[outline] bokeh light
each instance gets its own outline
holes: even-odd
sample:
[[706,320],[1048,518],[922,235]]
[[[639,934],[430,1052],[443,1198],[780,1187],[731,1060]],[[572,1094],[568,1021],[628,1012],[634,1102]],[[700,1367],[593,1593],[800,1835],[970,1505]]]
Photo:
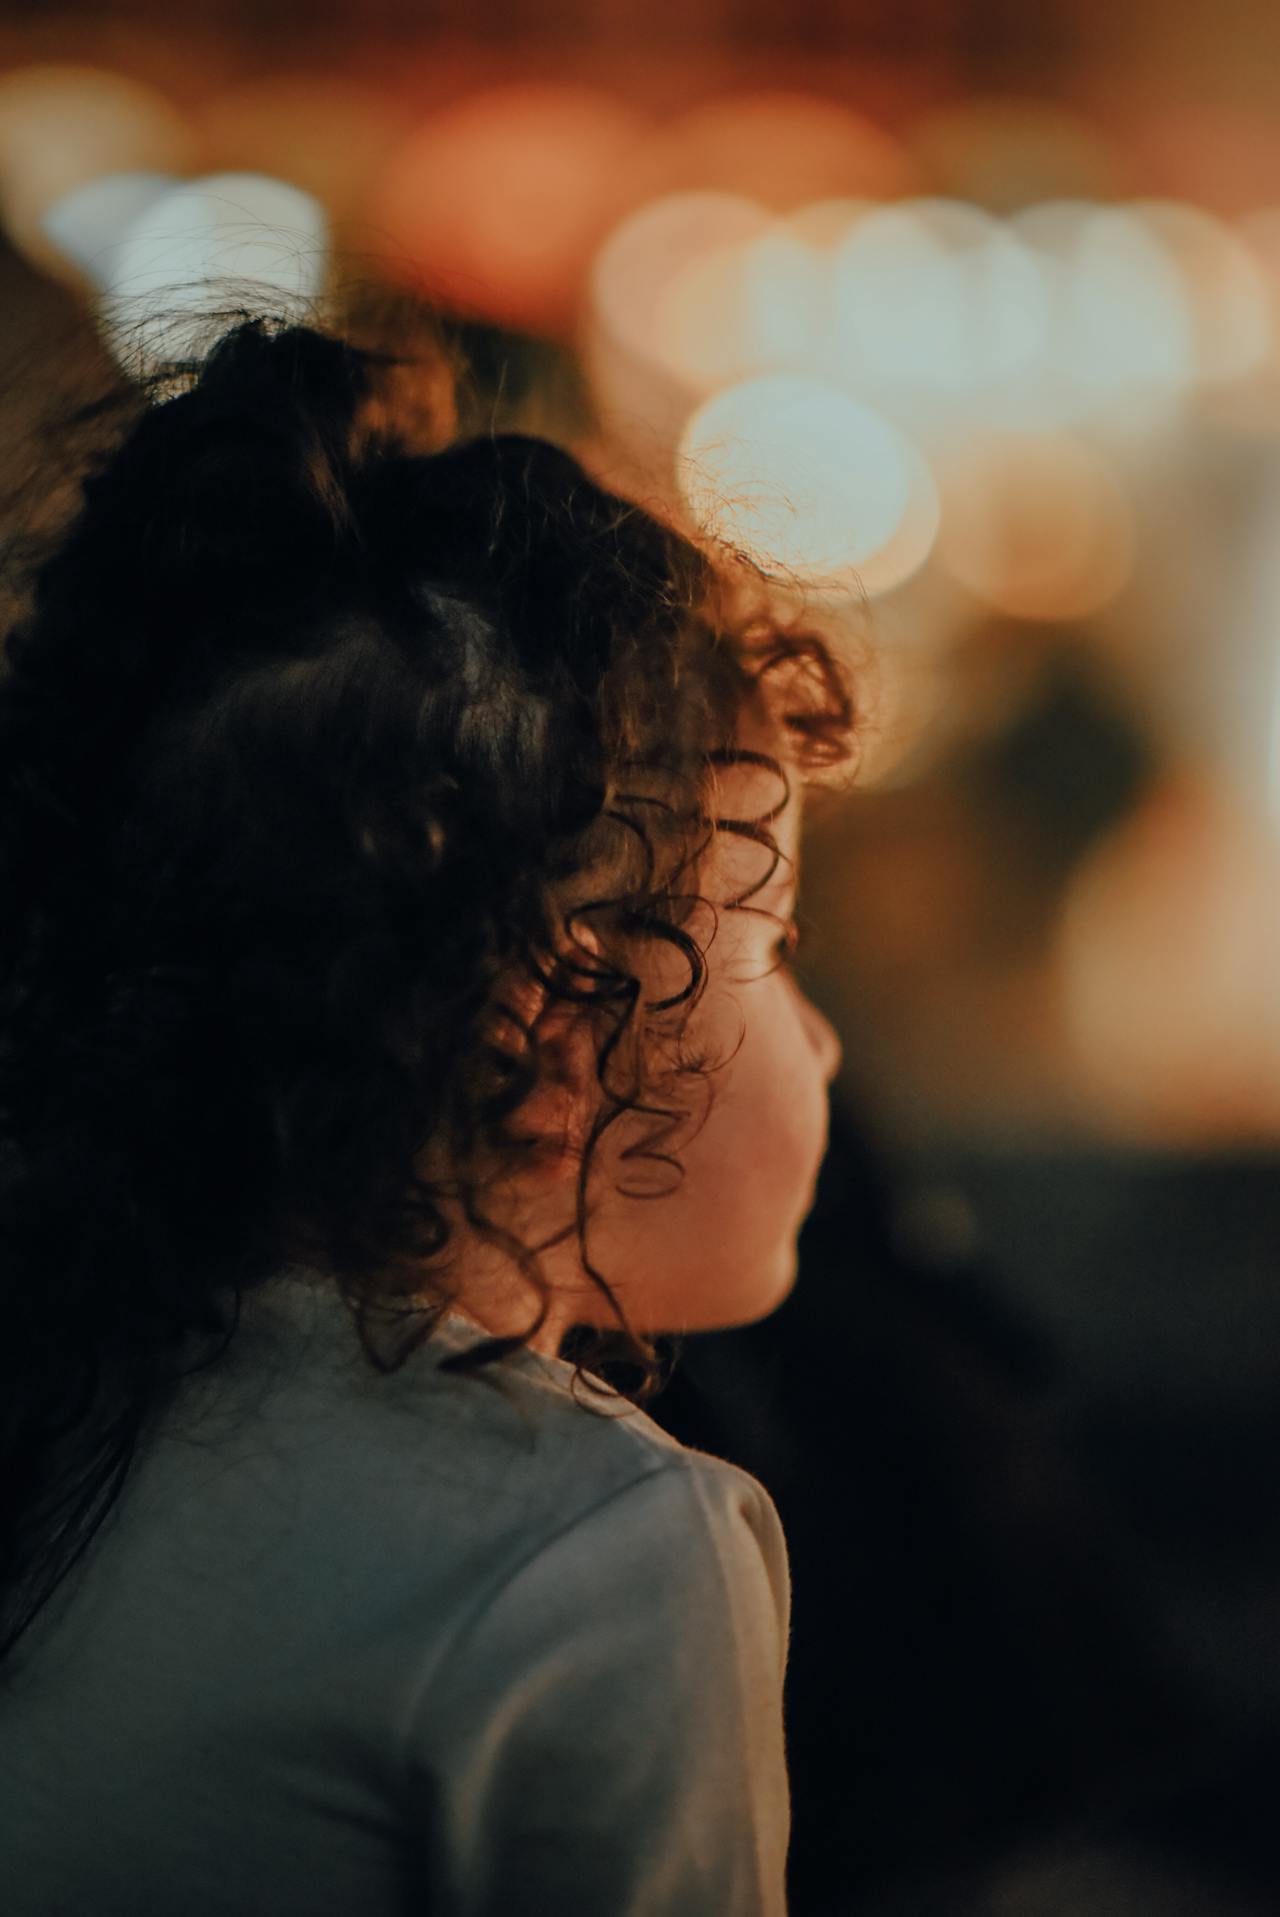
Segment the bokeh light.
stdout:
[[1208,383],[1238,380],[1259,369],[1267,359],[1270,343],[1270,304],[1264,271],[1242,238],[1221,221],[1201,209],[1173,201],[1143,200],[1131,203],[1131,209],[1166,250],[1177,268],[1190,321],[1192,367],[1196,380]]
[[829,277],[824,257],[781,220],[748,239],[721,243],[689,263],[662,291],[654,318],[653,346],[659,360],[692,387],[706,392],[773,370],[803,370],[814,366],[825,324]]
[[1199,780],[1165,784],[1082,868],[1067,898],[1059,940],[1058,971],[1066,1031],[1088,1098],[1112,1119],[1141,1135],[1183,1142],[1256,1135],[1280,1122],[1280,999],[1274,987],[1280,968],[1280,847]]
[[832,258],[832,336],[826,373],[853,391],[877,395],[888,388],[896,407],[935,410],[941,401],[983,406],[992,390],[1038,364],[1048,325],[1046,289],[1033,256],[1003,224],[975,207],[944,200],[916,200],[872,212],[856,222]]
[[573,326],[588,260],[618,207],[619,186],[646,127],[645,117],[620,101],[589,88],[548,83],[519,83],[478,93],[436,114],[398,146],[369,202],[370,238],[388,249],[387,263],[464,312],[538,334],[560,335]]
[[1280,434],[1280,206],[1258,206],[1234,223],[1232,231],[1245,249],[1258,276],[1263,298],[1265,347],[1260,361],[1243,380],[1211,388],[1201,399],[1201,409],[1240,436],[1253,439]]
[[157,90],[123,75],[85,66],[52,64],[20,68],[0,77],[0,217],[13,244],[50,275],[65,275],[68,262],[45,228],[46,214],[72,191],[105,176],[127,172],[178,175],[188,169],[191,141],[183,117]]
[[906,505],[895,529],[878,549],[864,557],[857,565],[857,585],[868,596],[873,598],[888,594],[907,583],[919,572],[935,549],[941,522],[941,498],[933,469],[921,448],[909,436],[898,434],[898,442],[906,468],[908,489]]
[[130,229],[150,207],[183,184],[175,175],[149,172],[126,172],[90,179],[55,201],[41,216],[42,234],[57,262],[57,277],[72,278],[77,271],[88,287],[98,292],[110,286],[117,268],[120,249]]
[[692,416],[681,439],[677,467],[680,489],[700,527],[771,570],[784,570],[815,581],[853,583],[852,573],[888,545],[902,524],[910,503],[913,467],[907,442],[890,422],[830,387],[794,376],[780,375],[749,381],[718,394]]
[[1129,173],[1151,197],[1193,203],[1221,217],[1233,218],[1261,204],[1280,199],[1280,129],[1273,111],[1251,106],[1242,98],[1218,102],[1189,96],[1173,101],[1156,97],[1137,103],[1130,97],[1112,108],[1118,136],[1122,140]]
[[1029,620],[1082,618],[1111,602],[1127,584],[1133,567],[1135,538],[1132,505],[1118,471],[1099,449],[1067,433],[992,433],[955,442],[937,457],[942,507],[938,554],[950,574],[987,606]]
[[327,283],[327,218],[319,202],[290,184],[254,174],[223,174],[190,181],[150,204],[129,229],[118,249],[102,310],[107,334],[117,351],[146,359],[198,353],[207,343],[207,314],[218,307],[236,304],[302,314]]
[[[723,303],[714,316],[730,328],[724,351],[700,326],[687,338],[669,320],[658,322],[665,302],[687,272],[696,272],[703,260],[724,255],[770,230],[770,215],[757,203],[739,195],[707,192],[673,195],[642,207],[623,220],[608,237],[591,266],[584,351],[595,401],[603,426],[619,447],[640,461],[650,483],[662,486],[669,476],[671,453],[693,405],[707,392],[706,376],[735,361],[739,342]],[[724,291],[733,298],[733,276]]]
[[658,317],[685,275],[699,272],[709,260],[733,259],[739,250],[771,229],[768,213],[759,203],[740,195],[718,192],[675,194],[639,208],[618,225],[598,252],[591,274],[591,297],[594,319],[619,343],[641,358],[652,358],[680,376],[686,376],[685,342],[660,326]]
[[1068,200],[1045,202],[1013,215],[1008,224],[1021,242],[1031,249],[1046,288],[1049,323],[1039,375],[1020,398],[1027,424],[1047,426],[1102,416],[1110,423],[1152,424],[1180,402],[1195,379],[1195,348],[1192,315],[1176,259],[1141,215],[1131,210]]

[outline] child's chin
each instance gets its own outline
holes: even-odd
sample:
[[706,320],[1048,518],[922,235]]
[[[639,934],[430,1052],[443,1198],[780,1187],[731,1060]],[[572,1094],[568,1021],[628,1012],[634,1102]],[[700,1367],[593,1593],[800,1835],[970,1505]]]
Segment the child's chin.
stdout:
[[795,1243],[793,1239],[780,1249],[770,1268],[761,1270],[758,1275],[758,1282],[748,1290],[744,1290],[735,1301],[735,1315],[724,1320],[724,1328],[743,1327],[763,1321],[779,1309],[794,1289],[798,1274],[798,1257]]
[[775,1294],[762,1317],[770,1315],[784,1304],[795,1288],[799,1273],[799,1261],[794,1241],[788,1248],[788,1253]]
[[798,1259],[795,1241],[791,1239],[781,1247],[770,1264],[759,1263],[748,1273],[737,1272],[732,1286],[727,1285],[711,1297],[704,1296],[679,1325],[646,1323],[644,1328],[649,1334],[698,1333],[746,1327],[766,1319],[784,1303],[794,1288],[798,1273]]

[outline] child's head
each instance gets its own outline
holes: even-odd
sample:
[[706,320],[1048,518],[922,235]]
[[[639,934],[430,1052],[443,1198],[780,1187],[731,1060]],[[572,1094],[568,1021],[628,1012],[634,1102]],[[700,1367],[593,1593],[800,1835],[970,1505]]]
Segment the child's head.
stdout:
[[138,417],[85,486],[83,510],[37,576],[31,614],[9,634],[0,700],[1,1205],[9,1285],[57,1289],[63,1343],[163,1351],[230,1287],[248,1289],[291,1261],[329,1273],[351,1299],[458,1303],[514,1337],[535,1332],[539,1292],[551,1299],[548,1323],[616,1325],[609,1287],[636,1333],[751,1321],[784,1296],[821,1151],[834,1037],[780,966],[803,774],[847,755],[852,711],[844,675],[820,639],[782,632],[736,579],[656,518],[599,488],[564,451],[512,434],[425,449],[398,432],[382,362],[329,334],[244,321]]

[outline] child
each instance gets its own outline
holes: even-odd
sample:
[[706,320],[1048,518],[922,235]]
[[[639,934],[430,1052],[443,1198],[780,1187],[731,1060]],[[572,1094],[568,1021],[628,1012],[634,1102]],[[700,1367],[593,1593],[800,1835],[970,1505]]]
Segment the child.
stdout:
[[[788,1558],[774,1505],[749,1474],[668,1438],[641,1408],[661,1383],[656,1337],[761,1320],[786,1296],[822,1150],[836,1038],[790,977],[800,776],[848,759],[852,711],[844,670],[818,638],[788,632],[744,602],[741,581],[547,443],[508,434],[425,448],[396,433],[395,362],[324,329],[241,318],[202,360],[157,374],[35,578],[30,611],[8,634],[0,703],[0,1283],[3,1288],[0,1738],[0,1866],[8,1915],[362,1917],[410,1909],[442,1917],[739,1917],[782,1911],[789,1813],[781,1712],[789,1612]],[[598,1371],[616,1361],[640,1367],[629,1397]]]

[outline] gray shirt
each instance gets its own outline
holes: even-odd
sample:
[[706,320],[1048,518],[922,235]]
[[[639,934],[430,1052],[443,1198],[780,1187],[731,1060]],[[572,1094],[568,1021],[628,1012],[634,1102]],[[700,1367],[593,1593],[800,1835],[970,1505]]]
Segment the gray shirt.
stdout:
[[790,1816],[781,1706],[791,1603],[786,1547],[776,1510],[764,1488],[743,1470],[681,1445],[615,1393],[594,1416],[572,1400],[569,1363],[524,1350],[499,1364],[503,1388],[438,1372],[437,1359],[482,1335],[453,1315],[397,1374],[372,1370],[338,1296],[290,1273],[250,1298],[227,1360],[186,1383],[86,1556],[19,1643],[0,1695],[0,1905],[9,1917],[417,1917],[781,1917]]

